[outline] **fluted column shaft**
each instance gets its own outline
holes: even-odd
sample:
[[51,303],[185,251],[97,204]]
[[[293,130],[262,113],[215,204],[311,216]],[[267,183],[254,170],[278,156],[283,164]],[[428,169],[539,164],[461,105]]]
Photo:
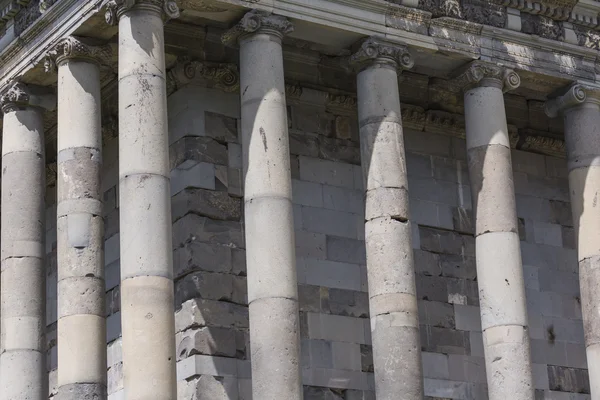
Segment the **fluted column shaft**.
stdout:
[[547,111],[553,118],[562,112],[564,120],[564,126],[567,154],[571,206],[577,241],[582,313],[584,328],[587,360],[592,399],[600,398],[600,206],[598,199],[600,192],[600,88],[593,88],[580,85],[573,85],[561,96],[548,102],[546,106]]
[[476,261],[487,380],[490,400],[532,400],[534,396],[531,366],[527,314],[511,161],[511,150],[508,133],[503,95],[503,89],[510,89],[519,86],[519,77],[512,71],[488,64],[473,62],[466,72],[467,80],[464,94],[468,164],[475,217]]
[[0,100],[3,113],[1,233],[1,314],[0,400],[45,400],[48,396],[48,376],[46,370],[46,346],[45,339],[46,319],[45,284],[46,280],[45,259],[45,149],[43,122],[43,109],[36,105],[28,88],[21,84],[15,84]]
[[160,8],[157,1],[137,0],[131,7],[123,6],[109,8],[108,21],[119,20],[119,156],[121,305],[124,387],[126,400],[174,400],[176,395],[174,311],[169,154],[168,143],[163,15],[165,11],[178,11],[173,1],[165,1]]
[[404,68],[412,67],[412,60],[404,47],[386,45],[374,39],[367,39],[351,59],[359,68],[357,79],[358,109],[362,163],[366,197],[365,232],[370,311],[376,396],[382,400],[394,400],[400,397],[404,400],[421,400],[423,396],[423,386],[420,339],[413,256],[407,177],[397,73],[399,64]]
[[105,293],[103,244],[104,236],[102,208],[101,177],[102,154],[100,76],[98,61],[92,52],[101,53],[101,49],[88,46],[75,37],[61,40],[47,58],[58,65],[57,230],[58,292],[58,392],[61,400],[106,399],[106,340]]
[[302,400],[299,357],[300,353],[297,282],[295,259],[295,249],[288,131],[281,41],[283,34],[291,30],[291,24],[284,18],[250,11],[235,29],[239,32],[242,135],[244,175],[245,232],[247,263],[253,398],[264,400]]

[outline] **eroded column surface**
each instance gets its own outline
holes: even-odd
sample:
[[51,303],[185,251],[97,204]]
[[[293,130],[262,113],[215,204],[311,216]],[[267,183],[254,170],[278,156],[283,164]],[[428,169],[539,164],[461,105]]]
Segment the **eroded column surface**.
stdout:
[[413,255],[407,177],[398,84],[397,68],[412,68],[412,58],[405,47],[389,45],[372,38],[363,42],[350,61],[359,69],[357,79],[358,109],[362,163],[365,186],[365,232],[370,311],[376,395],[378,399],[391,400],[401,398],[405,400],[421,400],[423,396],[423,382],[421,364],[421,353]]
[[46,60],[47,71],[54,70],[53,66],[58,65],[57,229],[58,327],[57,341],[58,353],[58,395],[61,400],[106,399],[106,349],[105,284],[104,277],[102,196],[100,183],[102,158],[100,78],[99,63],[106,60],[110,54],[110,47],[94,47],[75,37],[62,39],[50,52]]
[[550,117],[563,114],[569,176],[570,200],[577,241],[582,313],[583,318],[587,360],[592,399],[600,398],[600,204],[598,200],[600,192],[600,87],[588,87],[576,84],[569,87],[552,100],[547,102],[546,111]]
[[491,64],[473,61],[456,80],[464,89],[467,153],[475,220],[476,252],[476,263],[489,400],[530,400],[534,399],[525,293],[518,230],[511,160],[511,151],[506,120],[503,91],[519,87],[520,81],[516,72]]
[[176,396],[174,311],[171,221],[170,183],[167,119],[163,17],[177,17],[178,11],[175,1],[138,0],[125,2],[121,0],[110,3],[106,19],[110,22],[119,21],[119,187],[120,221],[121,309],[124,387],[126,400],[174,400]]
[[240,47],[240,77],[242,132],[245,183],[245,230],[247,263],[253,398],[264,400],[302,400],[299,358],[299,324],[294,232],[291,192],[291,180],[282,51],[281,41],[284,34],[292,30],[292,26],[285,18],[251,11],[243,17],[241,22],[224,36],[225,43],[234,43],[238,40]]
[[52,97],[34,95],[34,89],[16,82],[8,88],[0,99],[3,114],[2,166],[1,247],[1,302],[0,313],[1,317],[0,400],[40,400],[48,398],[48,376],[46,370],[46,345],[45,340],[46,318],[45,285],[46,280],[45,261],[45,163],[43,119],[43,106],[53,106],[54,101]]

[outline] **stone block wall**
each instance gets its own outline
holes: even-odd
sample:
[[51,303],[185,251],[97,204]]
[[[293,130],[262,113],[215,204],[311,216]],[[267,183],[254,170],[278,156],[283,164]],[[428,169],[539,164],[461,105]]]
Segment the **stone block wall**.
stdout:
[[[243,216],[242,160],[239,127],[239,94],[188,85],[171,95],[168,100],[172,183],[173,249],[175,288],[177,370],[179,399],[246,400],[251,398],[250,361]],[[303,89],[302,96],[296,91],[288,93],[288,106],[300,313],[304,392],[305,400],[374,400],[363,220],[364,207],[356,111],[352,103],[331,103],[324,92]],[[464,139],[404,129],[407,161],[426,400],[483,400],[487,399],[474,247],[472,208]],[[589,385],[585,362],[573,225],[570,212],[565,160],[513,150],[514,175],[530,325],[536,400],[589,400]],[[116,138],[104,146],[105,258],[106,263],[109,399],[123,399],[119,296],[118,146]],[[49,370],[56,369],[56,262],[55,207],[48,207],[48,278]],[[53,196],[50,188],[48,205]]]

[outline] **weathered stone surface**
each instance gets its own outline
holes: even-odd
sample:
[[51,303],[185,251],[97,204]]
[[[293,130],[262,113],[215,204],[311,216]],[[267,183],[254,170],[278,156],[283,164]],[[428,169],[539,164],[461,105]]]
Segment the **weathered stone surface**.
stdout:
[[221,142],[238,142],[237,125],[237,120],[234,118],[207,111],[204,113],[205,129],[205,134]]
[[191,328],[185,331],[177,333],[176,337],[177,347],[176,346],[178,360],[183,359],[195,354],[199,354],[230,357],[235,357],[236,351],[235,333],[233,329],[214,327]]
[[226,192],[218,192],[202,189],[198,189],[188,188],[176,194],[172,200],[172,218],[175,221],[187,214],[192,213],[218,220],[225,220],[236,221],[241,218],[241,202],[239,198],[230,197]]
[[237,379],[233,377],[226,377],[203,375],[187,381],[178,381],[178,387],[177,398],[188,400],[229,400],[238,398],[238,390]]
[[221,245],[197,242],[186,243],[186,244],[176,249],[173,256],[174,266],[174,277],[178,278],[190,272],[202,270],[205,271],[225,273],[230,273],[232,270],[232,257],[231,248]]
[[587,370],[575,368],[569,368],[560,366],[548,365],[548,372],[549,386],[550,390],[575,393],[590,394],[590,384]]
[[181,309],[175,313],[175,322],[176,332],[180,332],[194,328],[199,328],[208,326],[212,327],[248,329],[248,311],[247,307],[241,306],[224,301],[218,301],[198,298],[194,298],[183,303]]
[[209,137],[201,137],[195,136],[193,137],[185,137],[179,140],[170,146],[170,169],[181,167],[184,162],[187,166],[192,163],[196,163],[203,162],[220,165],[228,165],[228,159],[227,146],[218,142],[214,139]]
[[458,255],[467,254],[474,254],[474,239],[472,236],[462,235],[458,233],[419,226],[419,232],[421,249],[437,253],[441,253]]

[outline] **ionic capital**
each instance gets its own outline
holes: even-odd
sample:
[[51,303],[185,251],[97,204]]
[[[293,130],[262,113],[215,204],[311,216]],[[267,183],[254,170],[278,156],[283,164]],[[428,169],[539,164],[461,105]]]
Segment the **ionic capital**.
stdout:
[[545,111],[548,116],[552,118],[556,117],[567,110],[582,104],[589,103],[600,104],[600,88],[587,86],[582,84],[575,83],[554,94],[545,104]]
[[169,71],[168,76],[171,84],[178,88],[196,79],[210,81],[212,86],[227,92],[233,92],[239,89],[239,73],[235,64],[220,63],[216,63],[204,61],[191,61],[188,59],[178,60],[178,63]]
[[107,23],[110,25],[116,25],[123,14],[132,9],[144,9],[154,11],[160,14],[164,20],[179,18],[179,8],[177,5],[175,0],[110,0],[106,6],[105,18]]
[[252,10],[244,15],[244,16],[237,24],[222,35],[222,42],[226,45],[235,45],[239,38],[252,33],[267,33],[281,38],[285,35],[293,32],[294,26],[287,18],[280,16],[257,10]]
[[52,48],[48,51],[44,61],[44,68],[46,72],[52,72],[61,64],[66,61],[71,59],[82,60],[99,64],[101,65],[109,63],[112,52],[110,45],[92,45],[91,41],[87,39],[71,36],[62,39]]
[[516,89],[520,86],[520,78],[516,72],[509,68],[499,65],[482,61],[474,61],[459,70],[458,70],[452,83],[460,89],[465,91],[475,87],[495,87],[500,89],[504,92]]
[[376,63],[392,65],[395,69],[399,67],[403,70],[412,68],[414,64],[412,56],[406,46],[389,43],[374,37],[370,37],[361,42],[357,50],[350,58],[350,64],[359,70],[363,69],[368,66]]
[[46,88],[35,86],[30,86],[20,82],[15,81],[10,83],[0,91],[0,108],[4,114],[24,109],[30,107],[37,107],[51,110],[56,107],[56,96],[50,93]]

